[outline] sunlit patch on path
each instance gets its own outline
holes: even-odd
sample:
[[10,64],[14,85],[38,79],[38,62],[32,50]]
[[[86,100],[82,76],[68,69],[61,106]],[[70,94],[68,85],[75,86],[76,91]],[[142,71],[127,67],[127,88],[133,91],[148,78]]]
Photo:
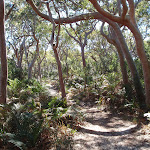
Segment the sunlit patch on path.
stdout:
[[74,146],[74,150],[88,150],[86,149],[93,150],[149,150],[150,148],[150,138],[146,135],[141,134],[139,125],[133,124],[132,122],[128,121],[122,119],[116,115],[112,114],[109,112],[104,112],[100,110],[99,111],[96,107],[90,108],[87,107],[82,110],[86,115],[85,125],[80,127],[82,128],[75,134],[74,139],[75,144]]
[[58,91],[54,89],[54,87],[50,84],[46,84],[46,87],[48,91],[50,96],[56,96],[58,93]]

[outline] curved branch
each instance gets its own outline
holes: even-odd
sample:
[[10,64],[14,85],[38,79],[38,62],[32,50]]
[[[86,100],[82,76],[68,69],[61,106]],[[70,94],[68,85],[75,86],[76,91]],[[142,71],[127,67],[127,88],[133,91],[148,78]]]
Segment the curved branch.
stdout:
[[69,33],[67,29],[65,29],[68,35],[72,38],[78,43],[80,44],[80,41],[75,38],[74,36]]
[[91,29],[89,32],[85,32],[84,45],[84,47],[87,43],[87,36],[92,33],[96,25],[96,22],[93,28],[93,25]]
[[109,36],[104,33],[103,30],[103,29],[105,22],[103,22],[101,26],[101,30],[100,31],[102,36],[105,37],[108,42],[114,45],[115,44],[111,38],[109,38]]
[[8,12],[5,16],[5,22],[7,20],[14,7],[15,5],[14,3],[11,8],[10,8]]
[[[78,16],[63,18],[58,19],[54,19],[54,21],[57,25],[60,21],[61,24],[66,23],[72,23],[83,20],[94,19],[100,19],[102,16],[101,15],[103,15],[104,18],[105,17],[106,17],[110,19],[111,20],[115,20],[115,21],[120,23],[123,24],[123,22],[121,18],[122,17],[119,17],[112,15],[109,13],[105,11],[98,5],[100,7],[97,7],[101,9],[100,10],[99,12],[89,13],[83,14]],[[33,2],[32,0],[26,0],[30,5],[37,15],[38,15],[46,20],[51,22],[51,21],[48,15],[46,15],[40,12]],[[90,0],[92,4],[92,1],[96,1],[94,0]]]
[[27,3],[30,4],[30,5],[35,12],[41,17],[49,21],[50,21],[49,18],[49,16],[44,14],[40,12],[33,2],[32,0],[26,0]]
[[135,10],[134,1],[132,0],[128,0],[129,5],[130,9],[129,10],[129,14],[131,21],[135,26],[136,24],[135,14]]
[[[81,40],[74,28],[73,27],[71,23],[70,26],[72,30],[73,30],[75,34],[78,39],[79,42],[81,42]],[[79,24],[78,26],[80,26]],[[77,23],[76,24],[77,26]]]
[[113,21],[115,21],[115,22],[123,24],[124,18],[112,15],[111,13],[107,12],[103,9],[101,8],[97,1],[98,0],[89,0],[93,5],[96,10],[102,15]]
[[121,0],[117,0],[117,4],[119,16],[121,16]]
[[124,19],[128,11],[128,6],[127,8],[126,0],[121,0],[123,8],[122,16],[120,16]]

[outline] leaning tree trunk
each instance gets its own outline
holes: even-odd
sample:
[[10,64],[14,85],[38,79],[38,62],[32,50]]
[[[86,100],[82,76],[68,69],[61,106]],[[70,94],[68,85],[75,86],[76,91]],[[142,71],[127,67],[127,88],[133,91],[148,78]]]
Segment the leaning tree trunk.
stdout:
[[117,23],[113,23],[113,27],[115,31],[121,45],[123,52],[125,56],[131,72],[135,88],[138,101],[138,103],[140,107],[140,108],[144,108],[145,104],[145,97],[144,95],[142,86],[140,80],[136,67],[132,58],[129,52],[128,47],[123,36],[119,26]]
[[129,84],[128,80],[128,76],[125,62],[124,56],[122,51],[120,45],[116,45],[118,44],[115,45],[119,56],[120,66],[123,79],[123,81],[124,85],[125,85]]
[[35,63],[35,61],[36,61],[39,54],[39,52],[38,50],[30,64],[28,66],[28,79],[31,79],[32,77],[32,69]]
[[129,26],[128,24],[128,28],[130,29],[134,36],[136,43],[137,53],[140,59],[142,66],[144,78],[145,88],[146,97],[146,101],[147,107],[150,107],[150,65],[146,55],[144,45],[142,36],[139,30],[136,26],[131,23],[130,24]]
[[108,24],[112,26],[116,34],[121,46],[123,52],[127,61],[128,65],[130,69],[133,80],[133,82],[134,84],[137,97],[137,102],[139,105],[141,109],[145,108],[146,104],[145,106],[145,96],[143,91],[143,87],[142,87],[138,73],[135,65],[133,60],[131,56],[127,45],[124,37],[122,34],[122,33],[118,24],[104,17],[103,18],[100,14],[100,20],[107,22]]
[[108,32],[110,32],[109,36],[104,33],[103,31],[104,21],[101,27],[101,33],[106,39],[109,43],[115,46],[119,56],[120,65],[123,81],[123,83],[126,88],[126,93],[128,93],[128,88],[130,87],[129,84],[127,71],[125,61],[124,55],[122,49],[122,47],[121,47],[118,39],[116,35],[114,30],[112,30],[114,29],[109,27],[110,31]]
[[53,50],[55,55],[56,63],[57,61],[58,71],[59,77],[60,89],[62,94],[62,98],[65,98],[66,96],[65,88],[63,80],[63,76],[62,71],[61,63],[59,59],[59,58],[56,47],[54,46],[53,45]]
[[124,55],[122,49],[122,48],[116,34],[115,34],[114,30],[112,30],[112,34],[111,35],[113,40],[113,44],[116,48],[119,55],[120,64],[122,76],[123,77],[123,81],[126,92],[127,95],[129,100],[131,100],[132,96],[131,94],[132,90],[131,86],[129,82],[128,77],[126,65]]
[[6,95],[7,79],[7,65],[6,50],[5,36],[4,25],[4,19],[5,21],[4,14],[4,1],[2,0],[0,0],[0,53],[1,63],[0,61],[1,65],[0,80],[0,103],[4,103],[2,104],[6,103]]
[[130,69],[133,80],[133,82],[134,84],[137,97],[137,102],[139,105],[141,109],[145,108],[146,104],[145,106],[145,96],[143,90],[137,70],[133,60],[129,52],[129,50],[125,40],[124,36],[123,36],[119,26],[118,23],[116,23],[112,21],[111,20],[106,18],[101,15],[99,15],[100,19],[101,20],[106,22],[113,27],[114,30],[120,43],[121,47],[126,59]]
[[120,64],[121,72],[122,74],[123,82],[126,92],[127,95],[129,100],[130,100],[132,96],[131,93],[132,89],[130,84],[128,80],[127,68],[126,67],[124,56],[122,50],[122,49],[118,40],[116,40],[115,46],[117,50],[119,56]]

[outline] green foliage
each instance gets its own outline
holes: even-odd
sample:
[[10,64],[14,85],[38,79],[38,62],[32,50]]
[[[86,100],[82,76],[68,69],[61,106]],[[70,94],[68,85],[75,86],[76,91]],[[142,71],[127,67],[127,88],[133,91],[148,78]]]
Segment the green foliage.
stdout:
[[66,108],[67,104],[65,99],[58,99],[57,97],[53,97],[55,98],[52,98],[50,102],[48,104],[49,108],[53,108],[56,107],[54,108],[61,107]]
[[5,111],[1,114],[3,114],[3,118],[6,118],[3,120],[2,129],[4,130],[4,134],[1,135],[3,140],[3,142],[7,142],[12,143],[16,146],[19,147],[20,144],[20,147],[24,146],[24,145],[29,148],[30,147],[34,147],[40,136],[41,130],[42,132],[42,127],[43,119],[42,114],[40,110],[36,108],[34,101],[31,102],[27,102],[27,103],[23,105],[19,103],[15,104],[12,104],[4,106],[3,110]]
[[45,92],[45,88],[37,81],[33,79],[31,80],[26,80],[28,79],[23,80],[19,80],[16,78],[13,80],[9,79],[8,82],[8,97],[11,98],[16,97],[14,98],[19,98],[19,100],[23,102],[24,100],[24,102],[28,100],[27,99],[31,98],[35,98],[36,96],[44,93]]
[[110,72],[112,73],[108,73],[105,75],[107,80],[109,80],[107,81],[111,83],[109,84],[113,84],[115,87],[117,83],[118,85],[118,81],[119,83],[121,79],[121,73],[119,72]]
[[[47,143],[50,143],[47,145],[56,143],[56,147],[62,148],[63,147],[69,147],[72,143],[72,133],[66,129],[69,123],[70,117],[64,117],[64,116],[68,110],[67,106],[66,101],[65,99],[59,99],[55,97],[50,99],[46,109],[41,106],[40,102],[35,102],[34,100],[30,101],[29,100],[22,104],[17,102],[12,102],[7,105],[1,105],[0,108],[0,142],[2,146],[8,145],[7,146],[7,148],[18,148],[22,150],[28,149],[31,148],[37,148],[39,144],[40,145],[44,145],[47,146],[46,142]],[[75,118],[73,123],[77,122]],[[45,135],[47,137],[51,137],[45,139]],[[64,126],[65,121],[66,122],[66,126]],[[46,129],[48,132],[44,133]],[[50,145],[53,147],[54,147],[54,145]],[[67,115],[65,116],[68,116],[68,112]],[[64,122],[63,124],[61,123]]]
[[72,87],[76,87],[77,84],[84,84],[84,79],[78,76],[74,76],[72,77],[68,79],[67,78],[66,85],[68,88]]
[[25,71],[24,71],[20,68],[17,67],[15,61],[12,59],[8,59],[8,78],[14,80],[16,78],[20,80],[22,80],[25,76]]
[[23,87],[23,85],[21,81],[19,79],[15,78],[14,80],[8,79],[8,87],[7,85],[8,89],[9,93],[8,92],[9,95],[7,96],[16,97],[18,98],[19,96],[19,94]]
[[54,120],[59,118],[62,117],[63,114],[66,113],[67,109],[67,104],[65,99],[58,99],[57,97],[53,97],[55,98],[52,98],[48,104],[47,108],[44,110],[45,114],[51,118],[49,119],[53,119]]
[[[5,145],[7,145],[11,143],[12,144],[14,144],[12,145],[20,149],[21,150],[25,150],[26,148],[25,144],[23,142],[19,141],[16,139],[15,138],[15,134],[9,133],[0,133],[0,137]],[[13,147],[9,146],[10,149],[13,149],[11,148]]]

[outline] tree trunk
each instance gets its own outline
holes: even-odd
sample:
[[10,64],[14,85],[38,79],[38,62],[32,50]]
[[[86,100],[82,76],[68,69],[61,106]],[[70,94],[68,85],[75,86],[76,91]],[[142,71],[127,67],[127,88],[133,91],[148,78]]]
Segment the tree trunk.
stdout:
[[41,63],[39,61],[38,66],[38,78],[41,83]]
[[20,47],[20,51],[19,52],[20,56],[18,60],[17,58],[18,62],[19,63],[17,63],[19,68],[22,69],[22,62],[24,50],[23,43],[22,43]]
[[125,62],[124,56],[122,51],[120,45],[116,44],[115,46],[116,46],[117,51],[119,55],[119,59],[120,63],[121,71],[123,79],[123,81],[124,85],[125,85],[129,84],[128,80],[128,76]]
[[59,58],[56,47],[54,46],[53,45],[53,50],[55,55],[56,63],[57,61],[58,71],[59,77],[60,89],[62,94],[62,98],[65,98],[66,96],[65,88],[63,80],[63,76],[62,71],[61,63],[59,59]]
[[31,79],[32,77],[32,67],[28,67],[28,79]]
[[145,86],[146,100],[147,107],[150,107],[150,65],[145,52],[143,40],[142,36],[138,28],[136,27],[138,26],[132,25],[132,24],[131,22],[129,26],[128,24],[128,27],[131,31],[133,34],[135,38],[136,43],[137,53],[141,61],[143,71],[144,79]]
[[0,61],[1,65],[0,80],[0,103],[1,103],[5,104],[6,102],[6,95],[7,79],[7,65],[6,50],[5,36],[4,23],[5,18],[4,17],[4,1],[2,0],[0,0],[0,53],[1,63]]
[[82,58],[83,68],[87,67],[86,66],[86,64],[84,52],[84,48],[81,44],[81,54]]
[[80,45],[81,47],[81,53],[83,66],[84,76],[85,76],[84,79],[84,91],[86,89],[87,79],[88,73],[87,75],[87,71],[86,68],[87,70],[86,66],[86,62],[84,52],[84,46]]
[[127,68],[126,67],[124,56],[122,50],[122,49],[118,40],[116,39],[115,38],[116,44],[115,42],[115,46],[119,55],[120,64],[122,76],[123,78],[123,82],[126,92],[128,99],[131,100],[132,96],[131,94],[132,90],[131,86],[128,80]]
[[143,91],[143,90],[139,77],[138,73],[133,60],[129,52],[127,45],[120,29],[119,25],[117,23],[113,23],[113,27],[115,31],[121,45],[123,52],[125,56],[131,72],[135,88],[138,101],[138,103],[140,107],[140,108],[144,108],[145,104],[145,97]]
[[28,79],[31,79],[32,77],[32,69],[35,63],[35,61],[36,61],[39,54],[39,44],[38,46],[39,43],[37,41],[36,50],[36,54],[35,52],[34,57],[31,62],[28,66]]

